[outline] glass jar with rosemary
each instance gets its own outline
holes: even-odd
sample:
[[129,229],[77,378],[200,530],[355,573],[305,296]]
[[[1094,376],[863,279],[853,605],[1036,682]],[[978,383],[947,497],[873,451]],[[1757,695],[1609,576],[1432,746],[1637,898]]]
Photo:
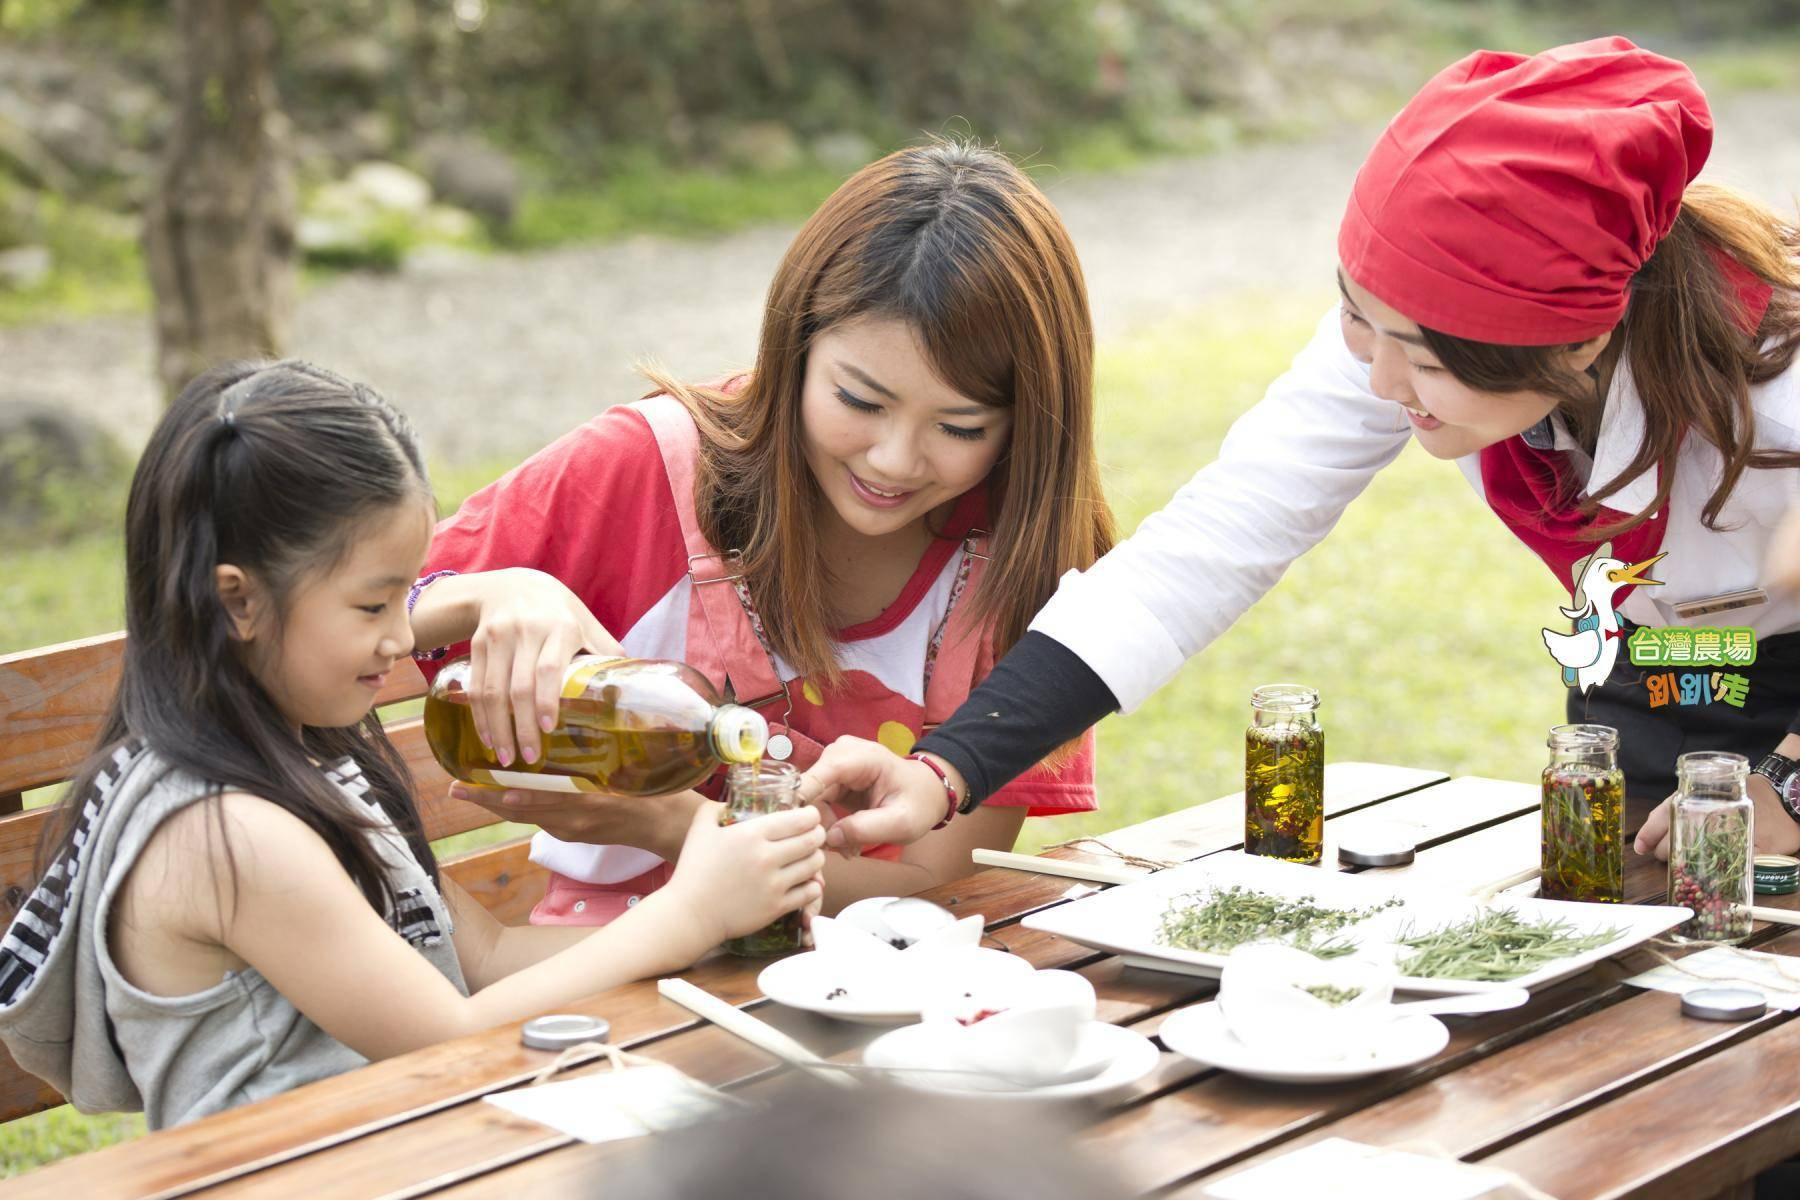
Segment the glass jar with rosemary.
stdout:
[[1324,806],[1324,735],[1318,720],[1319,695],[1316,689],[1292,684],[1273,684],[1256,688],[1251,699],[1252,721],[1246,731],[1245,788],[1245,852],[1297,863],[1318,864],[1322,855]]
[[1623,773],[1617,765],[1618,730],[1599,724],[1556,725],[1549,732],[1550,761],[1542,775],[1542,804],[1541,897],[1554,900],[1623,903]]
[[1670,825],[1669,902],[1691,908],[1696,915],[1673,932],[1676,940],[1739,943],[1752,931],[1753,847],[1753,804],[1746,791],[1750,764],[1745,756],[1721,752],[1695,752],[1677,758],[1678,791],[1672,805]]
[[[727,825],[794,808],[799,804],[800,774],[792,764],[772,761],[735,765],[728,772],[724,810],[719,823]],[[804,934],[801,914],[797,911],[781,916],[759,931],[725,941],[724,948],[730,954],[747,957],[770,957],[788,953],[801,948]]]

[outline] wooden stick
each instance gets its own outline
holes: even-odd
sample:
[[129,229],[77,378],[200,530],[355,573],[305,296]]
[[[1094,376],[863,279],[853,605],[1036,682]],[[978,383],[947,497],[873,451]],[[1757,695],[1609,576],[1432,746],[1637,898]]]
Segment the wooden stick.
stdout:
[[1119,884],[1134,882],[1148,877],[1148,873],[1127,868],[1046,858],[1044,857],[977,848],[972,851],[972,861],[978,865],[998,867],[1074,879],[1090,883]]
[[1791,926],[1800,926],[1800,911],[1753,905],[1750,910],[1753,918],[1767,922]]
[[[657,982],[658,991],[665,998],[690,1010],[705,1019],[785,1062],[807,1065],[819,1064],[825,1061],[788,1035],[686,980],[665,977]],[[838,1086],[855,1088],[856,1084],[851,1077],[841,1074],[819,1074],[823,1078]]]
[[1502,891],[1541,876],[1541,866],[1532,866],[1471,889],[1469,894],[1482,899],[1492,898]]

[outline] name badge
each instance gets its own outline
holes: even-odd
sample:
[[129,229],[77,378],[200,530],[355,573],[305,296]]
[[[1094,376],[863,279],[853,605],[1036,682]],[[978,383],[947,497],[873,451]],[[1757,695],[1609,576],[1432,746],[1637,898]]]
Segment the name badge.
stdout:
[[1761,588],[1752,588],[1707,598],[1701,598],[1672,604],[1671,609],[1678,618],[1688,619],[1763,605],[1769,602],[1769,594]]

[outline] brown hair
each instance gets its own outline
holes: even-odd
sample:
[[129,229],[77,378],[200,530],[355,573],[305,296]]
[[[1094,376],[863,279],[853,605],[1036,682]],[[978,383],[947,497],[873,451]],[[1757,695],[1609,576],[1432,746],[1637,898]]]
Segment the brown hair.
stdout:
[[[1724,459],[1723,476],[1702,510],[1702,521],[1710,530],[1744,470],[1800,466],[1800,453],[1757,451],[1750,389],[1787,371],[1800,347],[1800,230],[1760,203],[1721,186],[1695,183],[1686,190],[1675,225],[1632,281],[1628,308],[1597,366],[1628,362],[1645,414],[1644,440],[1618,479],[1582,501],[1582,510],[1591,515],[1610,496],[1653,467],[1660,467],[1658,492],[1645,509],[1623,520],[1589,528],[1583,536],[1598,542],[1637,526],[1669,501],[1681,440],[1692,430],[1716,448]],[[1426,345],[1455,378],[1473,388],[1490,392],[1537,391],[1555,397],[1574,434],[1589,446],[1597,429],[1599,402],[1593,378],[1570,373],[1561,363],[1568,346],[1516,347],[1474,342],[1422,328]],[[1773,288],[1773,297],[1754,335],[1745,334],[1736,289],[1718,261],[1721,253]]]
[[834,678],[832,568],[815,536],[816,506],[824,501],[805,459],[800,414],[807,353],[821,332],[857,318],[898,318],[915,328],[933,369],[945,383],[973,401],[1013,411],[1008,443],[990,475],[988,570],[971,600],[975,617],[991,627],[997,655],[1018,641],[1065,571],[1088,566],[1114,543],[1114,523],[1102,492],[1094,443],[1092,331],[1084,281],[1068,232],[1046,197],[1013,163],[995,150],[956,141],[938,140],[895,152],[858,171],[829,197],[795,237],[769,289],[755,369],[737,392],[681,385],[652,371],[651,380],[686,404],[702,433],[695,501],[702,530],[715,548],[740,550],[744,573],[773,649],[804,674]]

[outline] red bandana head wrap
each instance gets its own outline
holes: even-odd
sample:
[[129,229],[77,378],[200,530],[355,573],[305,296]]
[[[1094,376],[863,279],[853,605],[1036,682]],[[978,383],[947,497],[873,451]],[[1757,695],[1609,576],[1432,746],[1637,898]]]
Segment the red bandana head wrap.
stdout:
[[1585,341],[1614,327],[1625,312],[1629,282],[1674,223],[1683,191],[1707,159],[1713,127],[1705,98],[1688,68],[1614,36],[1553,49],[1531,57],[1480,50],[1437,74],[1392,121],[1359,171],[1339,234],[1339,257],[1347,274],[1379,299],[1423,326],[1466,339],[1505,345],[1547,345]]

